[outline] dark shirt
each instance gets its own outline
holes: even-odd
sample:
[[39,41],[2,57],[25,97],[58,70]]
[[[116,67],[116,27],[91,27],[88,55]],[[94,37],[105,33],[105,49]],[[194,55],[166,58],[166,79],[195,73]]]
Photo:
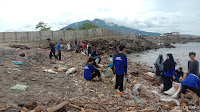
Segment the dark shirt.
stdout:
[[55,48],[53,43],[50,43],[49,46],[51,50],[51,51],[55,51]]
[[198,76],[199,74],[199,62],[196,60],[192,62],[190,60],[188,63],[188,67],[189,73],[190,73],[194,74]]
[[175,70],[176,73],[178,78],[183,77],[183,72],[181,70],[180,72],[177,70]]
[[93,50],[91,54],[91,56],[95,57],[99,55],[97,53],[96,50]]

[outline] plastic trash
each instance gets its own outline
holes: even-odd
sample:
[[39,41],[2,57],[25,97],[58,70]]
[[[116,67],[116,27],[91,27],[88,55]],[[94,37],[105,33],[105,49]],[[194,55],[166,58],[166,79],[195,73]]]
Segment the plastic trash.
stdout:
[[46,69],[42,71],[55,74],[59,73],[57,72],[56,72],[51,69]]
[[107,68],[103,70],[102,74],[105,78],[109,78],[113,76],[113,72],[111,68]]
[[178,83],[174,82],[173,81],[172,86],[169,90],[164,92],[165,94],[169,95],[173,98],[177,97],[179,92],[180,92],[181,88],[181,83]]
[[72,74],[76,72],[78,70],[75,68],[70,68],[66,73],[66,75]]
[[137,103],[142,104],[144,103],[135,96],[133,95],[129,95],[132,97],[137,101]]
[[133,88],[133,91],[134,95],[138,95],[139,93],[139,91],[138,90],[141,85],[142,84],[135,84]]
[[18,65],[23,65],[24,63],[20,61],[15,61],[17,62],[13,62],[13,64]]
[[173,86],[168,90],[164,92],[164,93],[171,96],[176,92],[176,88]]
[[155,77],[155,73],[149,72],[146,73],[146,74],[152,77]]
[[13,90],[17,90],[24,91],[30,86],[28,86],[21,84],[17,84],[9,89]]

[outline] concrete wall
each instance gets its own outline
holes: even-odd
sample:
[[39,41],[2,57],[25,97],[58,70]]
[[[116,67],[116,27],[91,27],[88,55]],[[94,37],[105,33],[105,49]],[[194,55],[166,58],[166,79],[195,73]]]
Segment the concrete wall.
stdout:
[[76,39],[78,39],[94,37],[102,36],[112,36],[116,35],[116,32],[112,30],[97,28],[98,29],[81,30],[74,30],[56,31],[40,31],[22,32],[0,32],[0,42],[18,42],[29,41],[33,41],[46,40],[48,38],[52,38],[50,39],[55,40],[64,39],[65,40],[78,38]]

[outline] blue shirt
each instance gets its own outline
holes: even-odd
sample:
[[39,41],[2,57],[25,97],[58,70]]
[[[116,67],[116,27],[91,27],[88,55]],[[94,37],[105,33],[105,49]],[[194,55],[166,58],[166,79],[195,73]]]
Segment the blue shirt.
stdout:
[[59,50],[61,49],[61,43],[59,42],[58,41],[56,49]]
[[86,64],[84,68],[84,77],[86,80],[90,80],[92,78],[92,74],[95,70],[99,70],[95,68],[94,65],[90,64]]
[[200,78],[197,76],[191,73],[188,73],[187,76],[184,81],[183,80],[181,84],[184,85],[194,88],[197,88],[197,86],[200,90]]
[[[165,76],[172,77],[173,75],[176,76],[175,70],[173,70],[171,74],[168,70],[166,73],[164,73]],[[163,69],[163,71],[164,71],[164,70]]]
[[120,54],[116,54],[113,59],[113,63],[115,67],[115,73],[118,75],[124,75],[125,72],[127,72],[127,58],[125,54],[119,53]]

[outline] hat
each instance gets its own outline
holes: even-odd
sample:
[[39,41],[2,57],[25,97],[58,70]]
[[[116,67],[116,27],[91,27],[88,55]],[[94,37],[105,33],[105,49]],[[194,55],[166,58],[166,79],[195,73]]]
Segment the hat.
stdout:
[[49,37],[47,40],[51,40]]

